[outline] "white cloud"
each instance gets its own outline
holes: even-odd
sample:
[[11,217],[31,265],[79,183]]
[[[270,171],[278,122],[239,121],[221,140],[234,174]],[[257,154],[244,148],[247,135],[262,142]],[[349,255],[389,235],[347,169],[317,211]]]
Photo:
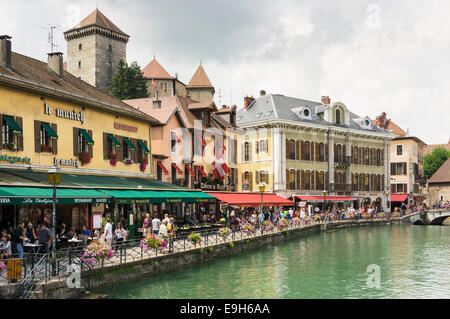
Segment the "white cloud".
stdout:
[[[179,73],[180,79],[187,83],[201,61],[217,91],[221,88],[222,104],[236,104],[241,107],[244,95],[258,95],[260,90],[319,101],[322,94],[344,103],[357,115],[374,117],[384,111],[397,123],[430,144],[447,142],[450,135],[448,122],[450,110],[450,62],[447,57],[450,46],[450,3],[435,0],[425,1],[350,0],[346,1],[319,0],[283,1],[270,0],[212,1],[197,0],[183,1],[104,0],[99,3],[100,9],[119,27],[131,36],[127,49],[128,62],[137,61],[143,67],[155,56],[171,74]],[[59,24],[55,37],[63,53],[66,48],[61,29],[72,27],[95,9],[95,1],[89,0],[76,1],[68,0],[19,1],[12,2],[0,0],[0,33],[13,36],[13,50],[45,61],[48,52],[47,31],[41,28]]]

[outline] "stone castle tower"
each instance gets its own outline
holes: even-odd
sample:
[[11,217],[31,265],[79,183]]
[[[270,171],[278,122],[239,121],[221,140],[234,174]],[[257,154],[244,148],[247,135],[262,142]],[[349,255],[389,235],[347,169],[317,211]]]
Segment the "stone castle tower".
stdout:
[[208,77],[201,63],[198,68],[194,74],[187,87],[187,93],[192,99],[201,103],[205,103],[212,102],[214,98],[215,90]]
[[126,63],[126,45],[130,37],[122,31],[97,9],[88,16],[73,28],[63,34],[67,42],[67,71],[108,94],[109,88],[112,78],[115,74],[118,63],[122,58]]

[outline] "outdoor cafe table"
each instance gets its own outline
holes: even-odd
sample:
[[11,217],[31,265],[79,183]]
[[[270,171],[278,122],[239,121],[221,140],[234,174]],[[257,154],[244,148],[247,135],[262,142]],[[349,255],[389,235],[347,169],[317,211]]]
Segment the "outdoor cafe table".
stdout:
[[24,245],[24,249],[35,254],[40,250],[38,249],[44,245],[41,244],[34,244],[28,243]]

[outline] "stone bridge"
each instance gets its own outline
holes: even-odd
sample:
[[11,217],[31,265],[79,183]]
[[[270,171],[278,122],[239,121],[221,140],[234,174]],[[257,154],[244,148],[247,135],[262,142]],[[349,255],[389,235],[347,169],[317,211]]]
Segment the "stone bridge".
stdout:
[[445,219],[446,219],[450,217],[450,211],[448,210],[441,210],[437,209],[439,210],[434,210],[424,211],[419,213],[415,213],[408,216],[405,216],[404,219],[409,221],[411,223],[417,225],[442,225]]

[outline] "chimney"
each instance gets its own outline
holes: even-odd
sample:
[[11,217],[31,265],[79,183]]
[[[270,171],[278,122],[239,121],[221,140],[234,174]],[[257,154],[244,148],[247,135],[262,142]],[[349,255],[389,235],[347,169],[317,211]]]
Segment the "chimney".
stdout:
[[59,52],[56,52],[52,53],[48,53],[48,69],[49,69],[54,72],[60,77],[62,78],[63,76],[63,53]]
[[247,109],[250,104],[255,100],[253,97],[249,97],[248,96],[244,97],[244,109]]
[[329,105],[331,102],[330,98],[328,97],[330,96],[322,96],[321,98],[322,104],[327,105]]
[[7,68],[11,68],[11,40],[10,42],[11,37],[7,35],[4,35],[0,36],[0,65],[1,65]]
[[230,116],[230,124],[234,126],[236,125],[236,109],[237,109],[236,105],[233,105],[232,108]]
[[376,121],[377,124],[376,125],[381,128],[385,128],[386,114],[384,111],[381,115],[377,116]]
[[161,101],[159,100],[154,100],[153,103],[153,109],[161,109]]
[[260,92],[260,96],[265,96],[266,95],[266,91],[265,90],[261,90]]
[[178,73],[175,73],[175,77],[178,81]]

